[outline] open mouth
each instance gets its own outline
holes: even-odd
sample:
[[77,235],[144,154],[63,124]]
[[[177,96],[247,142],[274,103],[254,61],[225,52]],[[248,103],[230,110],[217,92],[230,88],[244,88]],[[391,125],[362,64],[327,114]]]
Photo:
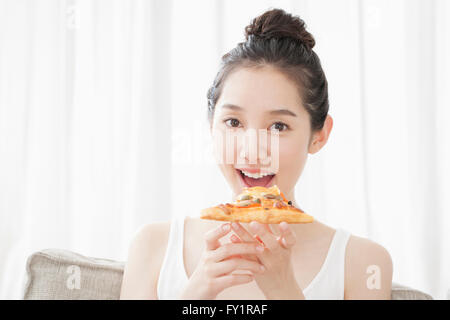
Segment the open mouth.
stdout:
[[237,172],[243,184],[247,187],[253,187],[258,186],[265,187],[269,187],[275,176],[275,174],[269,173],[251,173],[244,170],[236,169]]

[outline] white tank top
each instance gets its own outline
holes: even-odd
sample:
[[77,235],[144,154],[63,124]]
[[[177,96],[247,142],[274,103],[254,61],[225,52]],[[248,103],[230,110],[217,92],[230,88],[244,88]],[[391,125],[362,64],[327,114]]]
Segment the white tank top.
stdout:
[[[303,291],[305,298],[311,300],[344,300],[345,254],[346,248],[350,233],[343,229],[338,228],[334,235],[324,262],[319,271],[307,287]],[[157,286],[157,295],[160,300],[167,300],[176,299],[188,281],[188,277],[185,270],[183,257],[184,225],[185,218],[174,218],[171,223],[169,234],[167,247],[161,268]]]

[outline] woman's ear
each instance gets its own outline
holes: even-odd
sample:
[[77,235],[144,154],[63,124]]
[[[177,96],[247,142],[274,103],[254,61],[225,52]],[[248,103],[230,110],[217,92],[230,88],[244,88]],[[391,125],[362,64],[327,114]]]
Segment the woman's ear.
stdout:
[[328,114],[323,127],[320,131],[314,133],[313,136],[312,140],[309,146],[308,153],[313,154],[319,151],[326,143],[333,127],[333,120],[331,116],[329,115]]

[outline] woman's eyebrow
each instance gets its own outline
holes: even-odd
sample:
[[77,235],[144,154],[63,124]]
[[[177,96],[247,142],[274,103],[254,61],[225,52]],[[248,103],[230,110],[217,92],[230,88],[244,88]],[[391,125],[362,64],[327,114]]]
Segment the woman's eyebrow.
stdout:
[[291,111],[287,109],[277,109],[279,110],[275,110],[269,111],[270,114],[275,115],[287,115],[291,116],[296,117],[297,115]]
[[229,109],[237,111],[243,111],[243,108],[239,106],[227,103],[222,105],[222,109]]
[[[295,117],[297,116],[295,113],[287,109],[276,109],[278,110],[274,110],[268,111],[269,114],[274,115],[287,115]],[[227,104],[222,105],[222,109],[229,109],[237,111],[242,111],[245,109],[241,107],[236,105],[227,103]]]

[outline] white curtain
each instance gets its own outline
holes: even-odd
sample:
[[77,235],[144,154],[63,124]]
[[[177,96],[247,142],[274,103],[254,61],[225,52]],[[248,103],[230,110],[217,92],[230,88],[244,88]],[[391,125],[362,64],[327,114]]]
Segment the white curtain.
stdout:
[[125,260],[130,239],[139,227],[150,222],[167,220],[176,215],[197,216],[200,208],[231,199],[230,191],[211,157],[206,118],[206,92],[216,74],[221,55],[243,40],[243,30],[250,20],[271,7],[280,7],[303,18],[317,42],[315,49],[321,60],[329,81],[330,113],[334,119],[334,127],[329,142],[322,151],[310,157],[296,189],[297,200],[305,210],[328,225],[345,228],[356,235],[372,239],[388,248],[394,263],[394,281],[431,293],[436,298],[445,298],[450,287],[450,208],[450,131],[446,122],[450,115],[450,3],[445,0],[339,0],[234,1],[118,0],[0,0],[0,298],[20,298],[25,261],[32,252],[46,248],[63,248],[91,256]]

